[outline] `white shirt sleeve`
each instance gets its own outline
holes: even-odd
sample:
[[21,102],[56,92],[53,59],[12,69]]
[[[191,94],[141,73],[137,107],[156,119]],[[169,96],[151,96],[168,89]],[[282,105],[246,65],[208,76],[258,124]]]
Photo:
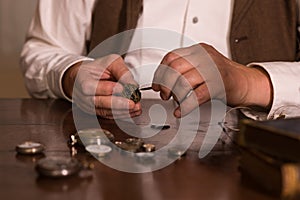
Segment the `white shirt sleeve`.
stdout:
[[254,65],[262,67],[269,75],[272,84],[273,90],[273,101],[271,109],[267,117],[269,119],[274,119],[280,116],[291,117],[300,116],[300,78],[299,80],[300,74],[300,62],[265,62],[263,63],[252,63],[248,66],[254,66]]
[[69,67],[78,62],[91,59],[84,56],[86,53],[86,41],[90,36],[91,22],[92,12],[94,4],[94,0],[82,0],[74,2],[73,0],[64,0],[52,1],[40,0],[38,3],[35,15],[31,23],[21,55],[21,68],[24,75],[26,87],[32,96],[38,98],[67,98],[63,91],[61,83],[62,77],[64,73]]

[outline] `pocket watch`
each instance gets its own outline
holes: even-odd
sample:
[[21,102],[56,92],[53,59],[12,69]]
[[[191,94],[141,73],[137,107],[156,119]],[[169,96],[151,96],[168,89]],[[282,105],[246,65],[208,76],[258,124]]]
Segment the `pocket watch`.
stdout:
[[25,154],[30,155],[41,153],[43,152],[45,148],[44,145],[43,145],[39,143],[30,141],[26,141],[26,142],[20,144],[16,146],[16,151],[21,154]]
[[76,174],[81,170],[82,166],[78,160],[74,158],[63,156],[54,156],[50,157],[47,157],[42,159],[37,162],[36,169],[39,174],[43,176],[50,177],[65,177],[70,176]]

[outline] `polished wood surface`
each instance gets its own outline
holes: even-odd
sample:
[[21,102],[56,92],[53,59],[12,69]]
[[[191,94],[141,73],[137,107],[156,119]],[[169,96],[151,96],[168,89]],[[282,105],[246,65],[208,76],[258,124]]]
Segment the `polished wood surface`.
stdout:
[[[242,183],[238,169],[238,151],[234,145],[218,143],[210,154],[203,159],[199,159],[198,153],[203,135],[199,134],[185,156],[166,167],[157,171],[139,174],[126,173],[109,168],[84,152],[79,152],[77,156],[94,164],[90,177],[73,176],[69,178],[57,179],[52,179],[40,177],[35,170],[36,161],[44,156],[59,155],[71,156],[71,151],[68,143],[69,135],[76,132],[72,112],[72,107],[70,103],[62,100],[9,99],[1,99],[0,104],[0,195],[0,199],[44,199],[94,199],[149,199],[153,200],[168,199],[173,199],[238,200],[267,200],[276,198],[261,192],[254,187],[250,187]],[[45,155],[31,156],[18,155],[15,151],[15,145],[29,140],[43,143],[46,147]],[[166,144],[173,136],[176,130],[172,128],[163,133],[146,140],[155,144],[159,148]],[[122,139],[128,137],[118,128],[113,120],[107,120],[99,119],[101,126],[109,130],[116,135],[117,139]],[[149,123],[148,109],[155,103],[160,103],[152,100],[142,100],[144,111],[141,117],[134,119],[138,124],[145,124]],[[85,128],[89,128],[89,115],[82,114]],[[170,118],[169,124],[177,123]],[[167,115],[172,117],[172,109]]]

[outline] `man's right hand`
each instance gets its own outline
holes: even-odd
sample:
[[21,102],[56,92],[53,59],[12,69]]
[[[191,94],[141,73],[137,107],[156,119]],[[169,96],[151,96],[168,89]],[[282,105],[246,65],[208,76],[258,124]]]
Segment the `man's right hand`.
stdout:
[[141,103],[135,103],[131,100],[114,94],[120,94],[123,90],[122,84],[130,83],[137,85],[132,75],[123,60],[119,55],[108,55],[108,56],[91,61],[77,63],[68,69],[65,73],[62,82],[63,88],[65,93],[68,97],[72,98],[79,108],[88,113],[95,113],[104,118],[112,119],[137,116],[141,114]]

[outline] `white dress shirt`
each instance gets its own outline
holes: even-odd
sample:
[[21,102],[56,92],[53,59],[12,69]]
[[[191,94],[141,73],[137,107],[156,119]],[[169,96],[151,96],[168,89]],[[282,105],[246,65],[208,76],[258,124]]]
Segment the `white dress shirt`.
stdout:
[[[83,0],[74,2],[74,0],[61,0],[59,1],[39,1],[37,10],[29,29],[27,39],[21,55],[21,67],[25,77],[25,83],[31,95],[38,98],[67,98],[63,92],[61,81],[64,73],[68,68],[77,62],[92,59],[87,56],[85,42],[90,39],[91,29],[91,18],[95,0]],[[212,0],[208,1],[204,0],[144,0],[144,7],[143,12],[139,19],[137,28],[153,28],[169,30],[183,35],[196,43],[203,42],[207,43],[213,46],[224,55],[230,58],[228,38],[233,4],[233,0]],[[300,64],[296,62],[270,62],[268,63],[254,63],[261,66],[268,72],[272,82],[274,91],[273,104],[268,117],[272,117],[277,110],[283,106],[288,105],[293,105],[300,106],[300,82],[298,78],[300,74]],[[146,85],[150,83],[154,72],[163,57],[168,52],[157,50],[150,53],[144,50],[140,50],[127,54],[125,61],[128,65],[141,85]],[[182,37],[174,45],[174,49],[191,45],[191,42]],[[152,65],[146,70],[136,70],[140,66]],[[140,48],[147,42],[147,37],[140,40]],[[134,36],[132,41],[139,41]]]

